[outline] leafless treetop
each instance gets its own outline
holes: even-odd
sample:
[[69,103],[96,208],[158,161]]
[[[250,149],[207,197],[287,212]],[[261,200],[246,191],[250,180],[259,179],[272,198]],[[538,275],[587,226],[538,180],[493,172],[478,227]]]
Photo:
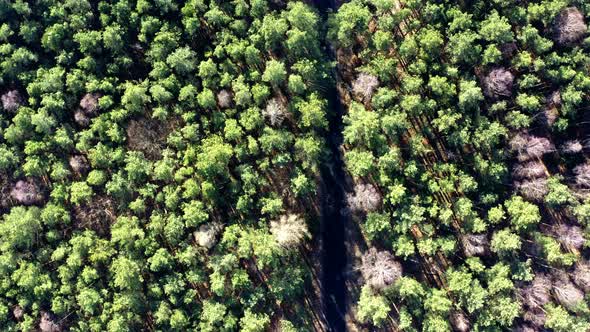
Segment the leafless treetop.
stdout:
[[558,242],[559,242],[566,247],[571,248],[581,249],[585,242],[584,234],[581,228],[577,226],[573,226],[562,224],[553,227],[553,231]]
[[269,121],[272,126],[279,126],[284,120],[287,114],[287,108],[278,98],[274,98],[268,101],[266,108],[262,112],[265,118]]
[[43,198],[40,188],[32,179],[20,180],[16,182],[12,189],[10,194],[12,198],[21,204],[26,205],[30,205],[42,202]]
[[478,256],[483,256],[488,252],[489,248],[489,241],[486,234],[466,234],[461,236],[461,242],[462,242],[465,254],[467,257]]
[[293,214],[282,215],[279,220],[271,221],[271,232],[279,245],[285,248],[294,248],[303,242],[305,238],[310,237],[306,222],[300,215]]
[[511,72],[503,68],[495,68],[485,77],[483,87],[484,85],[484,94],[490,98],[495,99],[500,99],[506,97],[511,97],[513,88],[514,76]]
[[83,97],[80,102],[80,106],[84,113],[88,115],[91,115],[95,113],[99,106],[98,101],[100,97],[100,94],[96,93],[86,93]]
[[554,31],[555,35],[554,40],[561,45],[571,45],[583,39],[587,32],[587,27],[584,21],[584,16],[577,7],[569,7],[562,10],[557,16],[554,23]]
[[7,111],[12,112],[16,111],[21,105],[22,103],[22,99],[18,91],[16,90],[10,90],[2,95],[0,99],[2,104],[3,109]]
[[583,148],[583,147],[582,143],[578,140],[572,140],[565,142],[560,148],[561,152],[565,154],[576,154],[582,152]]
[[359,212],[369,212],[374,211],[378,209],[382,202],[382,197],[375,186],[369,183],[356,183],[354,189],[354,193],[347,194],[347,202],[349,207],[352,211]]
[[222,89],[217,95],[217,98],[219,107],[224,108],[230,108],[232,105],[233,96],[231,92],[226,89]]
[[352,83],[352,89],[354,94],[360,97],[364,100],[370,100],[374,92],[379,86],[379,81],[377,77],[366,73],[360,73],[356,80]]
[[393,255],[386,251],[378,251],[374,248],[370,248],[362,257],[361,272],[366,283],[376,290],[381,290],[392,284],[402,276],[402,268],[400,263],[395,260]]

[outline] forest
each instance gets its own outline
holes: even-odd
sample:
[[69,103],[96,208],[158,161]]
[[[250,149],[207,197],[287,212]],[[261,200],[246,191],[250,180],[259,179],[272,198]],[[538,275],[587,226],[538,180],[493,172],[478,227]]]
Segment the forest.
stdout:
[[579,0],[0,0],[0,331],[80,332],[185,331],[303,332],[308,331],[476,331],[561,332],[590,331],[590,29],[590,1]]

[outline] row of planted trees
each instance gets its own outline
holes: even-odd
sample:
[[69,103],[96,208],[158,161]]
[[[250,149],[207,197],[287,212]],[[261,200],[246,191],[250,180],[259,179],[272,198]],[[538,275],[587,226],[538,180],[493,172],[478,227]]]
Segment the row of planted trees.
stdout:
[[371,248],[356,262],[364,281],[356,310],[357,322],[395,330],[456,331],[506,329],[529,331],[551,329],[556,331],[588,330],[590,314],[586,297],[590,278],[588,256],[586,251],[588,219],[586,146],[587,118],[585,105],[590,87],[587,20],[589,7],[584,2],[538,1],[523,3],[478,1],[449,3],[412,1],[354,0],[344,4],[330,19],[328,35],[337,50],[340,95],[348,106],[343,133],[346,166],[356,184],[347,201]]
[[0,326],[3,330],[82,331],[191,330],[213,331],[322,330],[325,326],[312,268],[318,227],[318,167],[326,157],[327,103],[323,94],[333,82],[324,37],[336,52],[336,84],[347,107],[343,129],[345,166],[355,182],[346,198],[347,212],[359,223],[369,248],[356,263],[362,282],[352,321],[357,327],[428,331],[467,330],[587,331],[590,319],[586,294],[590,289],[590,266],[586,247],[590,208],[590,166],[586,160],[590,61],[587,20],[590,7],[583,1],[547,0],[526,2],[353,0],[342,5],[327,21],[327,37],[317,11],[304,2],[271,0],[109,1],[43,1],[32,4],[22,1],[0,3],[0,211]]
[[320,42],[321,24],[317,10],[304,3],[260,0],[210,1],[197,0],[183,1],[120,0],[114,1],[16,1],[0,3],[0,88],[2,108],[0,114],[0,330],[83,331],[125,331],[156,330],[243,331],[323,329],[318,295],[311,288],[312,272],[302,258],[311,251],[310,230],[317,228],[317,192],[318,164],[323,158],[327,103],[320,91],[331,82]]

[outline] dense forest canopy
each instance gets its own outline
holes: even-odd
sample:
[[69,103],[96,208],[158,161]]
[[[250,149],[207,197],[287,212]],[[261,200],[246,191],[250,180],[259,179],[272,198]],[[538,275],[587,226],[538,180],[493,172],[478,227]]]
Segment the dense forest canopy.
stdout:
[[[0,1],[0,331],[328,331],[334,326],[325,308],[343,297],[348,304],[338,316],[351,331],[585,331],[590,329],[590,236],[590,108],[590,3],[582,0],[488,1],[349,0],[327,10],[326,5],[305,1],[265,0],[30,0]],[[336,272],[325,267],[322,254],[330,243],[324,224],[344,221],[346,267]],[[345,297],[327,293],[326,274],[343,281]],[[326,218],[326,210],[341,206],[341,219]]]

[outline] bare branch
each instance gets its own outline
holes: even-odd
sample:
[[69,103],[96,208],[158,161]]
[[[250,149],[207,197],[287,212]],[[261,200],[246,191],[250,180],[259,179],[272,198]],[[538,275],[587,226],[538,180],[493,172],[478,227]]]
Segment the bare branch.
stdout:
[[491,70],[488,75],[484,79],[483,86],[484,94],[490,98],[495,99],[500,99],[504,97],[511,97],[513,88],[514,76],[511,72],[503,68],[496,68]]
[[397,262],[392,254],[386,251],[378,251],[374,248],[370,248],[362,257],[361,272],[364,279],[369,286],[376,290],[381,290],[392,284],[402,276],[402,268],[401,264]]
[[22,99],[18,91],[16,90],[10,90],[2,95],[0,99],[2,104],[3,109],[9,112],[14,112],[20,107],[22,103]]
[[301,244],[305,238],[309,238],[310,236],[305,220],[300,216],[295,214],[282,215],[279,220],[271,221],[271,231],[279,245],[285,248],[293,248]]
[[562,46],[571,45],[578,42],[583,39],[587,32],[587,27],[585,23],[583,14],[575,7],[569,7],[562,10],[557,16],[554,23],[554,40]]

